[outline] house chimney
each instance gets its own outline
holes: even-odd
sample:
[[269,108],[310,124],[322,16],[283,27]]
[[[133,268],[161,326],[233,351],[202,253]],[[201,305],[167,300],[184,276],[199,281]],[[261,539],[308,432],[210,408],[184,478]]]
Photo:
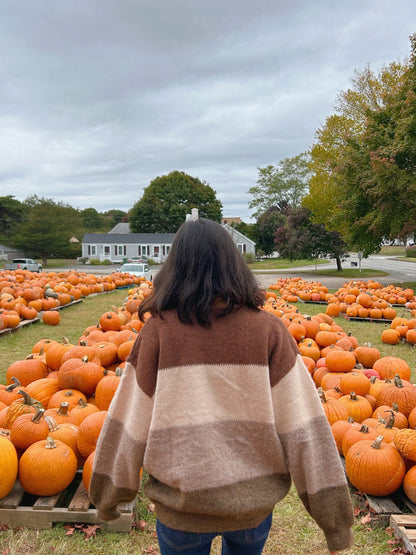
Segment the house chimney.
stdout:
[[191,211],[191,214],[187,214],[186,217],[186,221],[194,221],[198,220],[198,210],[197,208],[193,208]]

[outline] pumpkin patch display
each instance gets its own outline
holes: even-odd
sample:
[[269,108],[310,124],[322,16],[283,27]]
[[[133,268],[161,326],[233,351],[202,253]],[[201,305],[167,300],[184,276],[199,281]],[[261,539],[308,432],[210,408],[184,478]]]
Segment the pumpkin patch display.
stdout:
[[[77,341],[42,339],[33,346],[30,359],[16,363],[7,376],[7,384],[0,386],[0,424],[8,435],[0,445],[0,465],[3,465],[2,448],[6,444],[11,457],[9,482],[4,488],[0,471],[0,497],[15,481],[18,467],[24,489],[35,495],[48,495],[66,488],[72,480],[77,468],[82,468],[84,485],[88,492],[95,447],[110,404],[119,384],[125,362],[143,324],[138,319],[137,311],[143,299],[151,292],[152,284],[141,281],[126,283],[123,275],[115,273],[103,279],[67,271],[61,276],[50,271],[46,283],[30,286],[23,297],[17,286],[9,292],[5,304],[19,316],[25,306],[46,312],[44,303],[51,302],[51,309],[77,298],[116,287],[132,286],[122,307],[114,306],[102,314],[97,323],[87,326]],[[346,332],[338,322],[347,309],[370,318],[386,318],[383,311],[391,309],[391,322],[398,316],[389,304],[394,295],[400,296],[400,290],[383,287],[376,282],[351,281],[333,295],[317,282],[307,282],[298,278],[285,278],[270,286],[263,309],[279,318],[286,325],[315,384],[341,456],[345,456],[348,477],[357,489],[373,495],[387,495],[405,483],[404,459],[416,461],[416,390],[410,382],[410,366],[400,357],[382,355],[379,349],[367,344],[360,345],[356,337]],[[391,330],[400,337],[401,349],[409,332],[416,330],[416,318],[412,324],[410,318],[405,321],[396,319]],[[312,316],[301,314],[298,301],[327,303],[318,314]],[[409,499],[412,492],[415,470],[406,480]],[[53,488],[49,487],[50,475],[61,478]],[[66,457],[72,461],[66,466],[62,460]],[[43,465],[39,477],[37,473],[41,460]],[[16,460],[19,449],[21,465]]]

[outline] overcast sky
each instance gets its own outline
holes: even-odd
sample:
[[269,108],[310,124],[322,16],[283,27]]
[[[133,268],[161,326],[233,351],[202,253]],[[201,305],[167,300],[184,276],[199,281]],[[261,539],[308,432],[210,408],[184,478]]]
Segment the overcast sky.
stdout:
[[258,169],[309,149],[316,131],[333,112],[338,92],[348,88],[354,71],[369,65],[374,71],[395,60],[403,61],[410,53],[409,35],[416,32],[416,0],[401,0],[153,0],[0,0],[0,196],[13,195],[21,201],[33,194],[81,208],[129,210],[154,178],[178,169],[209,183],[223,204],[224,216],[239,216],[248,221],[252,212],[248,207],[251,197],[247,192],[258,178]]

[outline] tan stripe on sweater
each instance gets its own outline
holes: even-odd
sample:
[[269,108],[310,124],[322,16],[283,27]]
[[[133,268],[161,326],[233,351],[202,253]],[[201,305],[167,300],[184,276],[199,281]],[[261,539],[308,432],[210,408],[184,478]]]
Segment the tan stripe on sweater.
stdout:
[[190,365],[159,371],[157,388],[152,423],[152,429],[167,429],[173,426],[189,426],[212,422],[232,420],[247,420],[266,423],[272,423],[274,419],[270,390],[268,367],[257,365]]

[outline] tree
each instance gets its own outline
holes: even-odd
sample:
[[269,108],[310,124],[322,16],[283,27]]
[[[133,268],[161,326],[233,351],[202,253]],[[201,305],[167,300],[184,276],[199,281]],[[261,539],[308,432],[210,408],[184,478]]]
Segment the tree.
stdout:
[[101,217],[98,211],[94,207],[90,207],[81,211],[81,215],[84,228],[89,231],[96,231],[100,230],[103,226],[103,222]]
[[[323,127],[317,131],[315,141],[311,149],[311,161],[309,166],[312,172],[308,194],[303,201],[303,205],[312,211],[314,222],[324,223],[327,229],[339,231],[351,248],[361,249],[366,255],[377,251],[384,236],[389,234],[391,230],[390,225],[384,226],[387,220],[374,212],[375,199],[380,191],[373,181],[370,186],[372,149],[377,150],[376,142],[364,148],[364,143],[369,140],[369,122],[374,118],[384,119],[391,103],[392,98],[402,91],[407,78],[409,65],[394,62],[384,66],[377,75],[367,66],[362,70],[356,70],[352,79],[352,87],[338,96],[336,107],[337,114],[328,117]],[[386,216],[392,213],[386,207],[391,204],[385,195],[383,202]],[[389,133],[384,129],[381,133],[386,140]],[[397,220],[394,216],[391,221]],[[369,186],[364,186],[365,181]],[[384,229],[384,234],[379,232]]]
[[416,183],[415,179],[416,167],[416,34],[411,37],[412,47],[412,54],[409,65],[399,86],[393,89],[384,96],[384,104],[382,108],[368,111],[364,131],[358,138],[349,141],[347,154],[337,172],[337,178],[344,181],[347,185],[345,201],[346,217],[351,226],[350,240],[368,255],[371,251],[371,241],[379,245],[384,238],[405,238],[408,233],[416,230]]
[[347,247],[339,233],[328,231],[323,224],[317,224],[312,222],[311,217],[311,212],[307,209],[303,207],[290,210],[285,223],[275,231],[275,240],[276,248],[279,252],[280,256],[290,260],[305,259],[315,259],[325,256],[329,256],[336,259],[338,272],[342,270],[341,259],[347,255]]
[[21,202],[16,199],[11,195],[0,197],[0,242],[10,246],[13,236],[15,233],[22,220],[24,212],[24,208]]
[[183,172],[174,171],[166,175],[156,178],[144,190],[142,197],[138,200],[130,211],[129,218],[131,232],[176,232],[178,228],[185,220],[187,214],[191,212],[191,208],[198,208],[200,217],[204,217],[215,221],[220,222],[222,213],[222,204],[216,197],[216,192],[206,183]]
[[294,157],[281,160],[276,167],[272,165],[262,168],[258,168],[259,174],[256,186],[250,188],[248,192],[255,198],[249,203],[249,207],[257,209],[253,216],[258,217],[268,209],[273,206],[282,211],[287,207],[294,208],[299,206],[307,191],[310,173],[308,166],[309,157],[309,153],[302,153]]
[[117,209],[112,209],[103,213],[103,216],[110,221],[110,227],[112,228],[114,227],[119,223],[125,222],[124,223],[128,222],[128,216],[127,212]]
[[275,231],[285,223],[287,217],[286,214],[287,210],[282,212],[278,207],[272,206],[259,216],[256,229],[257,233],[257,248],[263,251],[264,255],[267,256],[271,255],[276,250],[275,237]]
[[25,217],[14,239],[14,246],[30,253],[33,257],[41,258],[45,267],[48,258],[70,257],[73,251],[70,241],[71,237],[82,234],[82,220],[79,211],[61,202],[57,203],[51,199],[39,198],[36,194],[27,198],[23,203]]

